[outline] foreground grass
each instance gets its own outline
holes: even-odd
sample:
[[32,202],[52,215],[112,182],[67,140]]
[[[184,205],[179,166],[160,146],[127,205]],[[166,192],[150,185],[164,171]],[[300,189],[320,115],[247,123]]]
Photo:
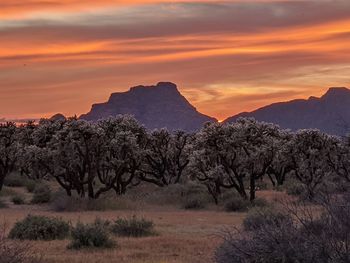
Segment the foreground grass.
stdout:
[[[135,215],[139,218],[145,218],[153,221],[158,235],[154,236],[139,238],[113,237],[118,244],[117,248],[109,249],[83,249],[79,251],[71,251],[66,248],[71,240],[37,241],[29,242],[43,257],[44,262],[63,263],[69,262],[76,263],[80,262],[84,263],[107,262],[130,263],[211,263],[214,251],[221,241],[217,234],[225,227],[240,226],[247,213],[229,213],[215,209],[195,211],[187,210],[172,206],[158,206],[154,205],[139,207],[130,210],[106,211],[62,212],[53,212],[48,206],[30,205],[8,207],[1,210],[0,224],[6,223],[7,229],[11,229],[15,222],[24,218],[29,214],[59,217],[74,224],[78,222],[91,223],[98,217],[104,220],[113,221],[120,217],[125,218],[130,218]],[[271,201],[282,194],[278,192],[267,191],[259,194]]]

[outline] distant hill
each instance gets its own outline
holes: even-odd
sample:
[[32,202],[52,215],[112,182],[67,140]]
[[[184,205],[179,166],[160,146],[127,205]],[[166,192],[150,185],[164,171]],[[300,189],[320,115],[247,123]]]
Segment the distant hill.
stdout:
[[145,125],[148,129],[163,128],[170,130],[175,130],[179,129],[187,131],[194,131],[199,130],[204,123],[210,121],[217,121],[216,119],[205,115],[197,111],[195,107],[188,102],[185,97],[180,94],[175,84],[168,82],[161,82],[154,86],[139,86],[133,87],[127,92],[112,93],[108,101],[104,103],[94,104],[90,112],[81,116],[80,118],[91,121],[95,121],[120,114],[131,114],[141,123]]
[[257,120],[278,124],[283,128],[288,128],[292,130],[311,128],[315,128],[327,133],[337,135],[344,135],[350,132],[350,90],[343,87],[331,88],[321,98],[311,97],[306,100],[300,99],[287,102],[275,103],[261,108],[251,112],[244,112],[229,118],[224,122],[233,122],[240,117],[253,117]]

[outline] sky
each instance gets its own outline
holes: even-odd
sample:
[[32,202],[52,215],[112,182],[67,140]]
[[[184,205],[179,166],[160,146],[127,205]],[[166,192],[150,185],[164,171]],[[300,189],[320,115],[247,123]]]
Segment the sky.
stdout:
[[221,120],[243,111],[250,111],[274,102],[322,95],[330,86],[350,86],[350,0],[236,0],[226,1],[194,0],[190,1],[140,0],[0,0],[0,118],[31,118],[48,117],[59,112],[71,116],[88,112],[92,104],[106,101],[111,93],[125,91],[136,85],[150,85],[162,81],[176,82],[181,93],[201,112]]

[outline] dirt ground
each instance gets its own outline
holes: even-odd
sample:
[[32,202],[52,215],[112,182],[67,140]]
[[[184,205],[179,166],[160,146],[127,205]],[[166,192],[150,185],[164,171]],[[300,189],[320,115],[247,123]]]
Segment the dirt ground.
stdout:
[[[70,240],[42,241],[30,242],[34,250],[41,254],[45,262],[70,262],[75,263],[82,262],[86,263],[99,262],[140,263],[207,263],[213,262],[214,249],[221,243],[220,233],[223,229],[235,226],[239,227],[246,214],[244,213],[229,213],[215,209],[196,211],[190,211],[174,207],[154,206],[150,207],[138,208],[136,210],[83,212],[54,212],[47,206],[19,205],[10,205],[10,208],[0,209],[0,224],[5,225],[7,230],[11,229],[15,222],[22,219],[29,214],[36,215],[43,215],[59,217],[74,224],[78,221],[87,222],[93,222],[97,217],[103,219],[113,220],[119,217],[130,217],[134,215],[148,219],[153,220],[158,235],[153,237],[139,238],[114,238],[118,245],[113,249],[72,251],[66,248]],[[278,192],[262,191],[258,195],[272,201],[282,194]],[[20,192],[23,190],[19,188],[14,190]]]

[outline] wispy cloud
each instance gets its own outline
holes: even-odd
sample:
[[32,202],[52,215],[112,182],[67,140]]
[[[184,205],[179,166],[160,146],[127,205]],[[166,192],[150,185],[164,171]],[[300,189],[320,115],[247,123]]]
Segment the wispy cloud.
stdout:
[[61,112],[70,115],[87,111],[92,103],[105,100],[111,92],[122,90],[137,84],[150,84],[162,80],[174,81],[199,110],[221,119],[243,110],[251,110],[277,100],[285,100],[320,94],[330,85],[347,85],[350,65],[350,2],[346,0],[322,1],[271,1],[141,1],[81,1],[77,0],[55,1],[20,1],[14,0],[9,3],[0,3],[0,111],[4,117],[36,117]]

